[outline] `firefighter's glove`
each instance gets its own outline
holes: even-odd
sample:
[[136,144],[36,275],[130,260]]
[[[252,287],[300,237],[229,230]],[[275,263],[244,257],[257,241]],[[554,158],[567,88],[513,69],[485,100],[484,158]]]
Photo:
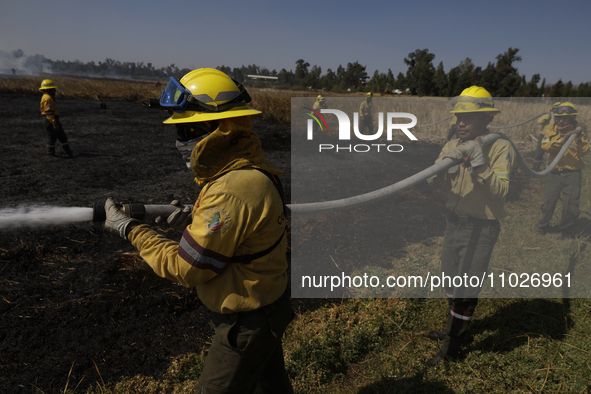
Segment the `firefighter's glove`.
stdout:
[[122,238],[127,239],[126,229],[130,223],[140,223],[138,219],[134,219],[129,216],[121,209],[121,205],[115,203],[111,197],[106,200],[105,207],[106,219],[104,225],[105,229],[109,231],[120,235]]
[[473,169],[480,166],[486,164],[486,160],[484,157],[481,144],[475,140],[469,140],[464,142],[448,152],[444,157],[449,157],[455,159],[467,159]]
[[[178,208],[166,219],[166,223],[172,228],[178,231],[183,232],[188,225],[192,223],[192,214],[193,206],[189,205],[183,205],[179,200],[173,200],[170,204]],[[162,223],[163,221],[162,217],[160,216],[154,220],[158,223]]]

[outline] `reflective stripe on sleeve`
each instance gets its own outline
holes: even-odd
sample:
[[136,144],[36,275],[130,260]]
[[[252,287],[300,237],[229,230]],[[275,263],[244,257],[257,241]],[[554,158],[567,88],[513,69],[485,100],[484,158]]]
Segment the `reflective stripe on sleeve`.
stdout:
[[229,261],[229,258],[214,251],[203,248],[198,242],[193,239],[187,231],[185,231],[179,244],[178,255],[183,259],[193,266],[200,269],[209,269],[219,274]]
[[509,179],[509,173],[507,172],[498,172],[494,171],[495,174],[497,178],[504,179],[510,180]]

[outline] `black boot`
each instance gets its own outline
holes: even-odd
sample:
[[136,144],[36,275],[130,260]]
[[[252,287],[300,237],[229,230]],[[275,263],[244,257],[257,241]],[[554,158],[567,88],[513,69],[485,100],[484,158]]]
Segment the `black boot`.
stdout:
[[536,232],[538,234],[542,235],[546,235],[548,231],[549,227],[550,226],[543,226],[541,227],[537,227]]
[[69,145],[64,145],[62,146],[64,150],[68,157],[73,157],[73,153],[70,148]]
[[430,331],[427,336],[430,339],[436,341],[444,341],[446,338],[446,331],[444,330],[436,330],[434,331]]
[[55,153],[55,147],[47,147],[48,155],[51,156],[55,157],[56,156]]

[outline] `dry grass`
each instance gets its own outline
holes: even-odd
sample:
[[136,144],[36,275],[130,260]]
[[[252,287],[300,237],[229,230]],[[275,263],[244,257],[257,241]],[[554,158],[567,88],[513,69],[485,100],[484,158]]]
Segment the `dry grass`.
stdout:
[[[152,82],[123,80],[51,77],[58,87],[59,98],[103,101],[108,100],[126,100],[147,105],[149,98],[158,98],[164,88],[164,84],[158,87]],[[449,98],[423,97],[382,97],[376,94],[374,100],[374,112],[405,112],[414,114],[419,121],[414,130],[421,140],[426,141],[444,137],[450,121],[445,121],[432,126],[424,126],[449,117],[450,103]],[[248,88],[253,101],[248,105],[263,112],[262,117],[284,124],[291,123],[292,107],[291,97],[309,97],[309,107],[313,104],[315,97],[320,93],[330,102],[331,97],[353,97],[351,111],[358,111],[358,106],[363,98],[363,93],[343,94],[336,95],[310,91],[295,91]],[[544,103],[540,99],[506,98],[496,100],[496,106],[502,111],[495,118],[491,126],[510,126],[532,118],[547,111],[550,103]],[[0,92],[8,92],[28,94],[40,94],[38,89],[44,77],[8,77],[0,78]],[[531,136],[537,137],[540,128],[535,120],[521,126],[505,129],[492,129],[505,133],[514,141],[531,141]],[[579,120],[584,123],[591,118],[591,99],[587,98],[572,99],[579,108]]]

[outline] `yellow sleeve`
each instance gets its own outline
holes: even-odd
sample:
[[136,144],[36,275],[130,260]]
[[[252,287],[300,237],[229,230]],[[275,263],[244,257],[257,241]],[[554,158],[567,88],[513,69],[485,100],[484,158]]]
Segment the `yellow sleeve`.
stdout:
[[[432,187],[435,188],[443,187],[445,185],[447,178],[447,171],[444,171],[433,176],[427,179],[428,184]],[[445,144],[440,153],[438,158],[436,159],[435,164],[441,161],[444,155],[455,146],[453,144],[457,146],[458,140],[454,140]]]
[[589,152],[589,148],[590,146],[589,141],[585,133],[583,133],[575,140],[577,148],[577,156],[580,158],[584,156]]
[[157,275],[170,280],[181,284],[186,287],[193,287],[199,284],[204,283],[217,275],[215,271],[207,270],[197,269],[191,265],[185,260],[179,256],[179,243],[166,238],[153,230],[147,225],[141,225],[132,229],[128,236],[133,245],[140,251],[140,256],[147,262]]
[[561,137],[559,133],[553,135],[547,134],[545,135],[541,146],[544,151],[551,153],[558,153],[564,144],[563,138]]
[[515,157],[515,152],[509,142],[502,140],[498,140],[493,145],[488,153],[487,159],[488,163],[475,169],[473,175],[476,179],[476,183],[486,190],[493,199],[502,199],[507,195],[509,190],[510,176]]

